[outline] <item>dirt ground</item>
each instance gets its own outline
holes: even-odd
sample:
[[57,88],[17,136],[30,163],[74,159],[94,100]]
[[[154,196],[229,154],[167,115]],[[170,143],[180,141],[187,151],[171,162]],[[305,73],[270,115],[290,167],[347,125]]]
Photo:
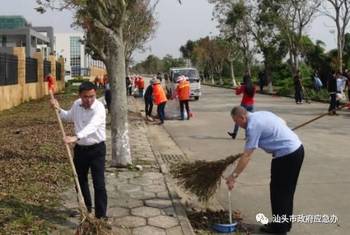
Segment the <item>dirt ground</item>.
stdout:
[[[54,111],[49,104],[48,97],[35,101],[31,101],[6,111],[0,112],[0,234],[31,234],[40,232],[40,234],[50,230],[53,225],[64,219],[64,215],[56,209],[59,204],[59,192],[63,191],[67,186],[72,184],[67,156],[62,140],[62,135],[60,132]],[[55,95],[63,107],[68,107],[73,100],[77,98],[77,94],[73,92]],[[68,135],[72,130],[72,126],[69,124],[64,124]]]

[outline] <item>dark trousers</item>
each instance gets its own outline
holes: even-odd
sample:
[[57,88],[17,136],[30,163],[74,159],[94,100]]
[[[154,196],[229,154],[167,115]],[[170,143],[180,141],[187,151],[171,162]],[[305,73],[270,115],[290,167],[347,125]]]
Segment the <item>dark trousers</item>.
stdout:
[[186,108],[187,115],[187,119],[190,119],[189,101],[190,100],[180,100],[180,106],[181,120],[184,120],[184,108]]
[[132,95],[132,86],[131,85],[127,87],[127,95],[130,96]]
[[94,202],[95,208],[95,214],[96,218],[106,217],[107,203],[107,195],[105,185],[105,180],[104,176],[105,166],[106,146],[104,142],[89,146],[85,146],[75,145],[74,152],[74,163],[77,173],[81,189],[87,209],[91,211],[92,206],[92,202],[89,187],[88,179],[88,175],[89,169],[91,169],[95,198]]
[[263,93],[264,83],[265,82],[261,81],[259,82],[260,92]]
[[139,97],[143,97],[143,88],[139,88],[138,90],[139,92]]
[[301,103],[303,98],[302,88],[300,87],[295,87],[295,102],[297,103]]
[[162,102],[164,103],[160,103],[157,107],[157,112],[161,123],[164,123],[165,115],[165,109],[164,111],[166,103],[167,102]]
[[282,216],[286,216],[288,218],[288,222],[280,223],[273,223],[273,225],[277,230],[286,232],[290,230],[292,226],[290,219],[293,212],[293,205],[294,195],[295,191],[300,170],[303,162],[304,156],[304,149],[302,145],[296,150],[292,153],[282,157],[277,158],[272,160],[271,165],[270,197],[271,201],[272,213],[273,216],[281,218]]
[[153,103],[154,102],[145,100],[145,112],[146,116],[151,116],[153,108]]
[[331,112],[335,113],[337,111],[335,110],[336,108],[337,103],[336,98],[336,93],[332,93],[331,95],[330,93],[330,103],[328,111]]
[[105,98],[106,104],[108,111],[110,111],[111,99],[111,91],[109,90],[105,90]]

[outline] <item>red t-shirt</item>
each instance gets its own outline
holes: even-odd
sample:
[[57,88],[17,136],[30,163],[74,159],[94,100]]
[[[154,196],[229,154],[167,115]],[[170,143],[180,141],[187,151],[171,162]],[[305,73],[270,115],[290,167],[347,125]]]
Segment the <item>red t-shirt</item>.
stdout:
[[255,93],[256,93],[256,89],[254,85],[253,88],[253,93],[254,95],[251,97],[247,95],[245,89],[245,85],[242,85],[236,89],[236,95],[241,95],[239,94],[243,93],[243,97],[241,103],[242,104],[248,106],[254,105],[255,101],[254,97]]

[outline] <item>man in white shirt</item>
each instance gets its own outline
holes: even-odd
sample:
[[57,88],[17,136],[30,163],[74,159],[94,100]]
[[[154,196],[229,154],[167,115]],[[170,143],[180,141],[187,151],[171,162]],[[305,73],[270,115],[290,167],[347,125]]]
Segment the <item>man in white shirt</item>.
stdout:
[[104,177],[106,149],[105,142],[106,136],[105,132],[106,120],[106,114],[104,106],[101,102],[96,99],[96,86],[90,82],[83,82],[79,88],[79,96],[80,98],[75,101],[70,109],[66,111],[60,108],[58,101],[52,98],[51,103],[55,108],[59,110],[60,116],[64,121],[74,122],[75,136],[66,136],[63,141],[68,144],[72,144],[75,143],[74,152],[74,163],[79,180],[80,185],[86,206],[89,212],[91,212],[92,204],[88,181],[88,173],[90,168],[92,177],[95,195],[95,214],[96,218],[106,218],[107,202],[107,196]]

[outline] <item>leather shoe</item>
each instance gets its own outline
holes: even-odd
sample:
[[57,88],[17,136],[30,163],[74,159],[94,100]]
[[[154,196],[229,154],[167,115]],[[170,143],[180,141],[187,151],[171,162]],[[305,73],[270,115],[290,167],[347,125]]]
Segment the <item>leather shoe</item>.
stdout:
[[231,132],[227,132],[228,135],[232,137],[232,139],[235,139],[236,138],[236,134],[232,132],[231,134]]
[[265,225],[261,227],[260,226],[260,231],[265,233],[274,234],[278,234],[282,235],[283,234],[288,234],[286,233],[290,231],[287,229],[278,228],[271,223],[269,223]]

